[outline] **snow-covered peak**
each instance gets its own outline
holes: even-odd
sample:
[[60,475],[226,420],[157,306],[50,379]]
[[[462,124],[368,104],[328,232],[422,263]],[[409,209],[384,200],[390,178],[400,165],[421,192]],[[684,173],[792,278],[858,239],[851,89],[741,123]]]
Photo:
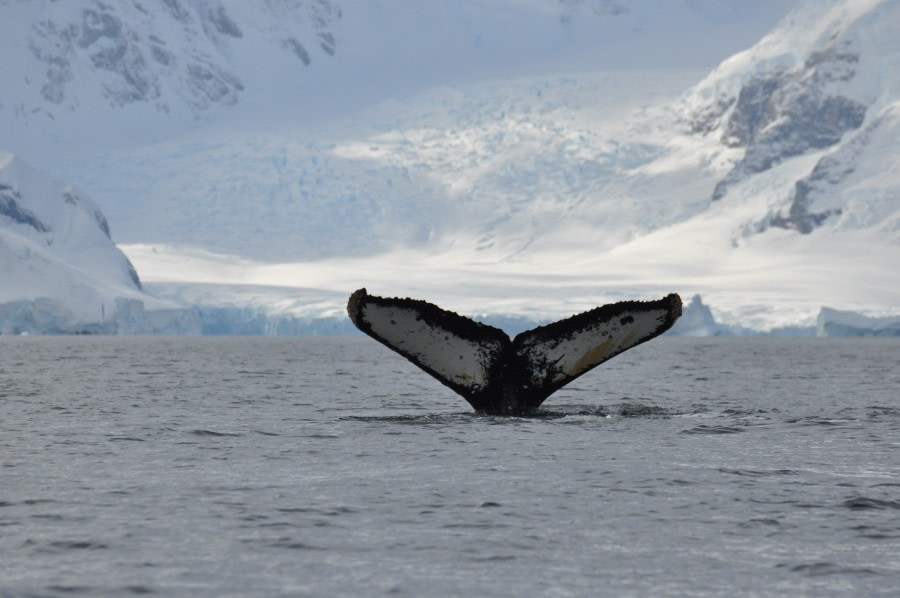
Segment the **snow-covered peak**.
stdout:
[[[819,114],[830,124],[844,117],[843,108],[858,112],[842,123],[837,122],[837,129],[858,128],[862,123],[862,111],[872,107],[877,112],[900,97],[900,37],[896,34],[900,26],[900,3],[895,0],[814,0],[803,3],[785,17],[778,26],[755,45],[726,59],[703,80],[684,95],[684,107],[689,125],[694,132],[707,133],[719,130],[725,143],[732,146],[747,146],[754,134],[783,126],[783,115],[775,103],[806,103],[801,108],[808,113]],[[841,107],[816,105],[840,97]]]
[[871,189],[873,175],[886,187],[878,196],[885,198],[886,188],[897,189],[897,180],[872,173],[872,167],[891,173],[896,167],[896,107],[900,97],[900,36],[900,3],[895,0],[833,0],[826,2],[806,2],[795,10],[757,44],[725,61],[683,97],[682,110],[689,134],[707,138],[710,158],[723,173],[710,195],[714,201],[743,192],[734,190],[761,180],[760,175],[796,168],[790,190],[770,199],[768,211],[747,224],[747,231],[762,232],[773,226],[809,233],[827,223],[840,228],[858,228],[862,222],[871,222],[875,214],[888,215],[887,223],[893,221],[898,208],[891,200],[860,199],[859,188]]
[[68,246],[74,243],[82,243],[86,235],[96,237],[98,232],[111,239],[109,226],[106,218],[94,201],[69,185],[48,178],[23,160],[8,151],[0,150],[0,214],[21,227],[20,232],[45,243],[49,246]]
[[0,334],[45,333],[95,333],[188,332],[200,330],[195,314],[170,302],[150,297],[143,291],[136,272],[127,258],[112,242],[106,220],[94,202],[75,188],[47,177],[8,151],[0,151]]
[[[140,289],[140,282],[137,274],[123,254],[113,244],[107,219],[94,201],[77,189],[67,184],[51,179],[8,151],[0,151],[0,225],[6,235],[18,237],[23,244],[32,246],[72,265],[89,275],[108,280],[113,280],[120,285]],[[4,294],[12,292],[8,287]]]
[[[778,26],[751,47],[726,59],[689,93],[689,97],[701,101],[711,101],[724,96],[735,96],[749,79],[773,72],[814,66],[853,55],[858,59],[862,57],[872,63],[896,64],[900,41],[896,35],[897,15],[900,8],[895,0],[806,0],[782,19]],[[875,79],[867,80],[864,86],[851,90],[860,94],[856,99],[872,101],[871,93],[875,88],[880,92],[894,93],[897,80],[896,69],[886,69]]]

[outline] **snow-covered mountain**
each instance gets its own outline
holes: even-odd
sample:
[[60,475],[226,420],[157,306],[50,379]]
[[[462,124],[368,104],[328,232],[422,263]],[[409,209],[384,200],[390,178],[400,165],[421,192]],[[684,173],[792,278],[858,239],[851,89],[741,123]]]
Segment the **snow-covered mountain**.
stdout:
[[[758,221],[760,231],[772,225],[808,234],[832,217],[842,226],[866,227],[887,217],[896,234],[897,203],[889,199],[896,196],[898,181],[883,176],[896,167],[897,129],[900,112],[900,5],[890,1],[850,2],[820,3],[821,14],[812,20],[806,11],[797,11],[758,44],[724,62],[691,91],[686,101],[687,119],[692,132],[716,139],[720,145],[736,151],[727,161],[728,171],[712,192],[713,201],[725,197],[730,188],[798,157],[815,156],[814,164],[794,180],[787,204]],[[874,219],[864,219],[861,210],[874,211]],[[880,188],[882,197],[870,192]]]
[[327,0],[268,0],[254,3],[211,0],[164,0],[149,2],[134,0],[110,3],[99,0],[44,1],[4,0],[0,3],[0,53],[4,56],[0,94],[0,116],[7,143],[21,152],[44,155],[48,149],[103,148],[150,142],[215,119],[246,95],[261,94],[278,72],[304,86],[306,69],[335,55],[338,43],[334,29],[341,17],[341,8]]
[[[53,173],[78,184],[98,199],[149,287],[184,304],[297,318],[340,317],[344,296],[361,285],[376,293],[428,297],[458,311],[539,321],[588,308],[603,301],[674,291],[703,297],[695,330],[814,330],[822,305],[884,317],[900,310],[900,191],[897,87],[899,0],[837,0],[747,3],[726,0],[415,2],[269,0],[253,3],[204,0],[105,4],[84,0],[70,3],[2,3],[31,27],[5,27],[2,49],[33,63],[14,85],[0,88],[0,131],[18,147],[45,158]],[[58,63],[69,69],[61,79],[70,103],[53,104],[41,91]],[[110,90],[137,79],[156,82],[128,103]],[[142,77],[131,77],[121,67],[129,55],[142,56]],[[222,75],[190,79],[192,63]],[[119,48],[116,60],[93,59],[105,46]],[[151,61],[157,46],[171,53],[169,65]],[[210,102],[203,80],[227,91]],[[295,39],[308,54],[308,62],[284,39]]]
[[144,293],[137,273],[127,258],[112,242],[107,220],[94,202],[76,188],[49,179],[9,152],[0,152],[0,334],[40,333],[125,333],[181,331],[200,328],[194,315],[180,306],[150,297]]
[[[763,0],[750,4],[728,0],[488,0],[261,0],[253,3],[240,0],[124,0],[112,3],[101,0],[0,0],[0,128],[6,145],[37,164],[72,154],[140,146],[215,123],[242,121],[252,130],[261,126],[310,125],[394,97],[402,97],[428,87],[534,73],[613,68],[710,67],[719,58],[752,42],[792,0]],[[704,44],[696,45],[692,32],[704,30]]]

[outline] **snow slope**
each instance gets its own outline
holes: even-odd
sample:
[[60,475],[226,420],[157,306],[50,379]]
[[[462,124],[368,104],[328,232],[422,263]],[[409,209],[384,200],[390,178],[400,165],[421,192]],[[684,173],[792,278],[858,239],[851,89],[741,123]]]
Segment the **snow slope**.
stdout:
[[[137,149],[78,161],[56,171],[101,197],[122,241],[197,245],[207,249],[267,261],[367,255],[399,247],[502,246],[511,254],[553,227],[566,211],[591,204],[601,227],[604,209],[621,205],[618,197],[606,190],[623,186],[615,177],[663,150],[653,139],[623,139],[610,126],[643,103],[658,102],[682,89],[697,74],[639,72],[517,79],[455,88],[432,89],[400,100],[386,102],[337,123],[314,128],[283,126],[246,137],[216,130]],[[647,213],[650,201],[636,206],[630,220],[597,229],[607,247],[648,226],[634,221]]]
[[77,189],[47,178],[13,154],[0,151],[0,333],[125,333],[191,329],[192,316],[190,312],[170,302],[154,299],[144,293],[138,275],[126,257],[112,242],[107,220],[94,202]]

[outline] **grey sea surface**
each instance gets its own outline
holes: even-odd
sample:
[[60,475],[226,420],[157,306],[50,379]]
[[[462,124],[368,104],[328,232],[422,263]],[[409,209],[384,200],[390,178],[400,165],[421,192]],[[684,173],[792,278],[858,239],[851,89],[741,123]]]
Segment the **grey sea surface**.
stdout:
[[536,417],[491,417],[474,414],[463,400],[400,357],[368,338],[0,337],[0,596],[40,596],[158,594],[168,596],[382,595],[435,596],[898,595],[900,570],[900,342],[896,339],[658,339],[618,356],[549,398]]

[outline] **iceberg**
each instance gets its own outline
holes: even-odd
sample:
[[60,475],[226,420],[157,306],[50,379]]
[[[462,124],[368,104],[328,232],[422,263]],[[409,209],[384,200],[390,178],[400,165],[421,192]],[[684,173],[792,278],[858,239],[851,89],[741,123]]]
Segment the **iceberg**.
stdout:
[[817,319],[817,335],[829,337],[900,337],[900,316],[892,316],[876,317],[864,315],[850,311],[844,311],[823,307],[820,312]]

